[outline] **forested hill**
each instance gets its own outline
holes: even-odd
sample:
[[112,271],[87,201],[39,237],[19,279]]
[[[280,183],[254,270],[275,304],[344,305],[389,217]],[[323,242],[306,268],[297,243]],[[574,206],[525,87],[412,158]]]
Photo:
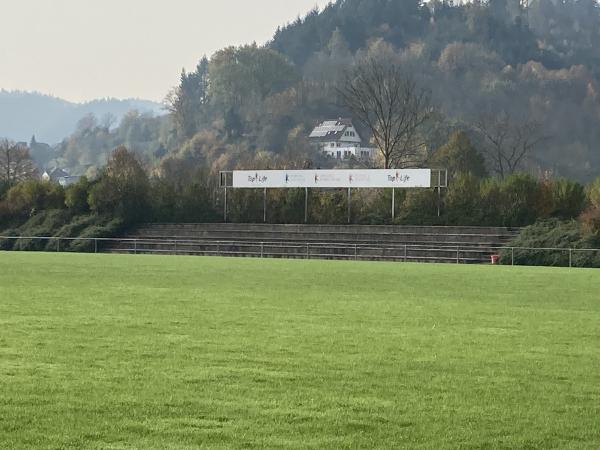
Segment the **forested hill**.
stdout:
[[525,2],[518,0],[491,0],[487,2],[442,2],[435,0],[426,3],[416,0],[340,0],[330,4],[322,11],[315,10],[276,32],[271,47],[286,55],[299,66],[304,66],[317,53],[327,50],[334,32],[338,30],[352,52],[366,47],[371,40],[381,38],[400,49],[417,42],[423,45],[427,58],[433,61],[437,60],[447,45],[456,42],[478,44],[488,52],[497,54],[504,63],[512,65],[524,64],[530,61],[538,61],[548,69],[559,69],[581,64],[587,66],[594,75],[600,75],[600,15],[597,2],[593,0],[532,0]]
[[535,151],[529,165],[538,169],[580,178],[592,177],[600,171],[600,104],[598,96],[598,83],[600,79],[600,8],[596,0],[494,0],[456,4],[434,0],[424,3],[417,0],[338,0],[321,11],[313,10],[306,16],[277,31],[270,46],[290,58],[306,78],[317,83],[331,82],[331,74],[344,65],[348,54],[353,56],[381,40],[394,46],[426,86],[432,90],[434,99],[448,123],[469,127],[485,114],[504,111],[521,121],[533,120],[543,125],[544,141]]
[[158,114],[162,113],[162,105],[149,101],[133,99],[124,100],[110,99],[101,99],[79,104],[66,101],[62,99],[37,93],[0,91],[0,137],[7,137],[15,140],[28,142],[34,134],[38,141],[56,144],[75,131],[77,122],[83,117],[92,113],[100,119],[109,120],[118,124],[124,115],[131,110],[136,110]]
[[77,131],[57,148],[57,164],[82,174],[103,164],[114,146],[123,144],[140,155],[156,173],[177,176],[191,168],[216,171],[244,167],[324,167],[339,164],[334,161],[323,161],[306,140],[312,127],[321,120],[354,115],[339,99],[340,90],[348,83],[348,74],[370,57],[385,57],[430,94],[433,115],[418,135],[423,140],[421,165],[428,165],[456,131],[464,132],[478,152],[487,156],[487,171],[500,176],[492,158],[494,141],[512,153],[526,147],[528,156],[510,167],[510,171],[526,171],[538,176],[562,176],[587,181],[600,174],[600,8],[595,0],[494,0],[457,4],[433,0],[426,3],[416,0],[339,0],[320,10],[315,10],[276,31],[272,40],[263,46],[253,45],[226,48],[200,60],[195,70],[182,73],[180,82],[166,98],[171,114],[156,120],[144,115],[128,115],[119,129],[109,130],[96,121],[79,123]]

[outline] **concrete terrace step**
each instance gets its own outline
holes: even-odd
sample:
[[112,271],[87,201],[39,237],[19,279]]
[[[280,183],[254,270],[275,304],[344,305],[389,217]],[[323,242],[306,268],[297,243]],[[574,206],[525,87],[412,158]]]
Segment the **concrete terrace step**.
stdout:
[[438,229],[426,228],[422,230],[412,229],[396,229],[369,231],[364,229],[356,230],[351,228],[336,230],[330,228],[318,229],[290,229],[265,227],[261,229],[239,229],[228,227],[223,227],[215,229],[199,227],[178,227],[170,228],[162,226],[158,227],[142,227],[127,236],[144,238],[213,239],[235,239],[240,240],[247,239],[270,240],[296,240],[336,242],[382,241],[389,242],[397,241],[404,242],[409,242],[417,240],[433,242],[450,241],[460,242],[495,241],[507,241],[513,239],[518,233],[510,230],[484,229],[469,229],[462,232],[456,229]]
[[239,256],[251,257],[337,259],[479,263],[489,262],[492,255],[517,235],[519,230],[494,227],[427,227],[405,226],[350,226],[226,224],[148,224],[140,227],[119,240],[107,244],[102,250],[118,253]]
[[448,234],[509,234],[518,233],[520,229],[500,227],[475,227],[469,226],[465,227],[453,226],[415,226],[393,225],[284,225],[262,224],[192,224],[188,223],[180,224],[162,224],[145,224],[137,228],[141,230],[146,229],[156,230],[165,229],[170,230],[215,231],[245,232],[258,231],[274,231],[292,233],[328,232],[341,233],[364,233],[369,234],[386,233],[423,233]]
[[289,245],[319,247],[349,246],[387,248],[431,248],[454,249],[460,248],[465,249],[491,249],[501,247],[505,245],[496,241],[466,243],[462,242],[446,242],[424,241],[402,242],[366,241],[346,242],[342,241],[334,242],[330,241],[308,240],[247,240],[225,239],[198,239],[158,238],[127,237],[122,239],[115,239],[111,242],[115,245],[119,243],[126,243],[136,240],[138,245],[162,244],[171,247],[177,245],[182,246],[205,245],[209,246],[242,245],[250,243],[255,244],[262,244],[266,246],[284,246]]
[[228,247],[218,249],[179,248],[175,250],[170,248],[152,247],[145,246],[136,248],[124,246],[110,250],[114,253],[149,254],[189,255],[208,256],[229,256],[275,258],[315,259],[342,259],[375,261],[379,260],[394,261],[431,261],[461,263],[478,263],[489,262],[491,256],[486,252],[475,252],[467,250],[456,251],[422,250],[409,249],[406,253],[398,251],[371,249],[367,251],[359,248],[357,252],[350,248],[344,250],[340,249],[312,248],[306,250],[302,248],[293,249],[287,248],[261,248],[260,246]]
[[427,244],[452,245],[494,245],[498,243],[507,243],[515,237],[513,236],[457,235],[421,235],[417,234],[384,236],[380,235],[337,236],[332,234],[322,235],[295,234],[291,235],[254,234],[250,235],[244,234],[215,233],[211,234],[203,233],[196,235],[169,235],[162,233],[153,235],[149,233],[126,234],[125,238],[136,239],[159,240],[175,240],[195,242],[232,241],[245,241],[282,242],[339,243],[371,244],[376,243],[383,245],[406,244],[412,245]]
[[486,253],[492,251],[497,247],[481,246],[447,246],[449,247],[426,245],[415,246],[411,245],[396,245],[392,246],[372,244],[344,244],[340,243],[330,244],[320,244],[297,242],[280,243],[244,241],[239,242],[229,241],[200,242],[184,241],[142,240],[111,240],[112,249],[132,249],[136,250],[151,249],[158,249],[175,252],[189,249],[201,251],[225,251],[232,248],[240,249],[249,248],[274,249],[297,249],[301,252],[316,251],[358,251],[362,253],[372,251],[402,252],[427,251],[437,251],[447,253],[463,252]]

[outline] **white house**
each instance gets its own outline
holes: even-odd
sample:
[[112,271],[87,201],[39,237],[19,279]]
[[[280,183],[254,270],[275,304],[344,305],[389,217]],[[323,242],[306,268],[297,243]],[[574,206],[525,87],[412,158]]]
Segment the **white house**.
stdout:
[[314,145],[318,146],[321,151],[328,156],[337,159],[349,159],[353,157],[357,159],[369,159],[374,155],[375,149],[362,146],[362,139],[353,124],[351,119],[340,119],[326,121],[316,126],[310,135],[309,138]]
[[78,176],[71,176],[65,171],[59,168],[54,169],[49,171],[45,170],[41,177],[43,181],[47,181],[58,182],[61,186],[66,187],[76,183],[82,178]]

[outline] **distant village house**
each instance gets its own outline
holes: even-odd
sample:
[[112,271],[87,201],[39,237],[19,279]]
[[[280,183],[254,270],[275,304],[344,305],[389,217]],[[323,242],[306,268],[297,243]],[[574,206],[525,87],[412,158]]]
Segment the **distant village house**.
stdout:
[[42,180],[47,181],[56,182],[60,184],[61,186],[66,187],[76,183],[80,180],[81,176],[71,176],[65,171],[59,168],[56,168],[51,170],[46,170],[42,175]]

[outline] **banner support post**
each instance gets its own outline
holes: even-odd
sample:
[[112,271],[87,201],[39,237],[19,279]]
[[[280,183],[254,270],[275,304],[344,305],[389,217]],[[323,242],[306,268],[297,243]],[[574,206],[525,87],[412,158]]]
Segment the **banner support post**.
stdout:
[[351,189],[349,186],[348,191],[348,224],[352,223],[351,222]]
[[224,222],[227,223],[227,194],[228,190],[226,185],[224,188]]
[[392,188],[392,221],[395,220],[395,188]]
[[267,221],[267,189],[265,186],[263,196],[263,208],[264,212],[263,217],[263,222],[266,223]]
[[438,216],[439,218],[441,215],[441,177],[442,173],[440,169],[438,172]]
[[304,222],[307,223],[308,223],[308,187],[306,187],[305,190],[305,213]]

